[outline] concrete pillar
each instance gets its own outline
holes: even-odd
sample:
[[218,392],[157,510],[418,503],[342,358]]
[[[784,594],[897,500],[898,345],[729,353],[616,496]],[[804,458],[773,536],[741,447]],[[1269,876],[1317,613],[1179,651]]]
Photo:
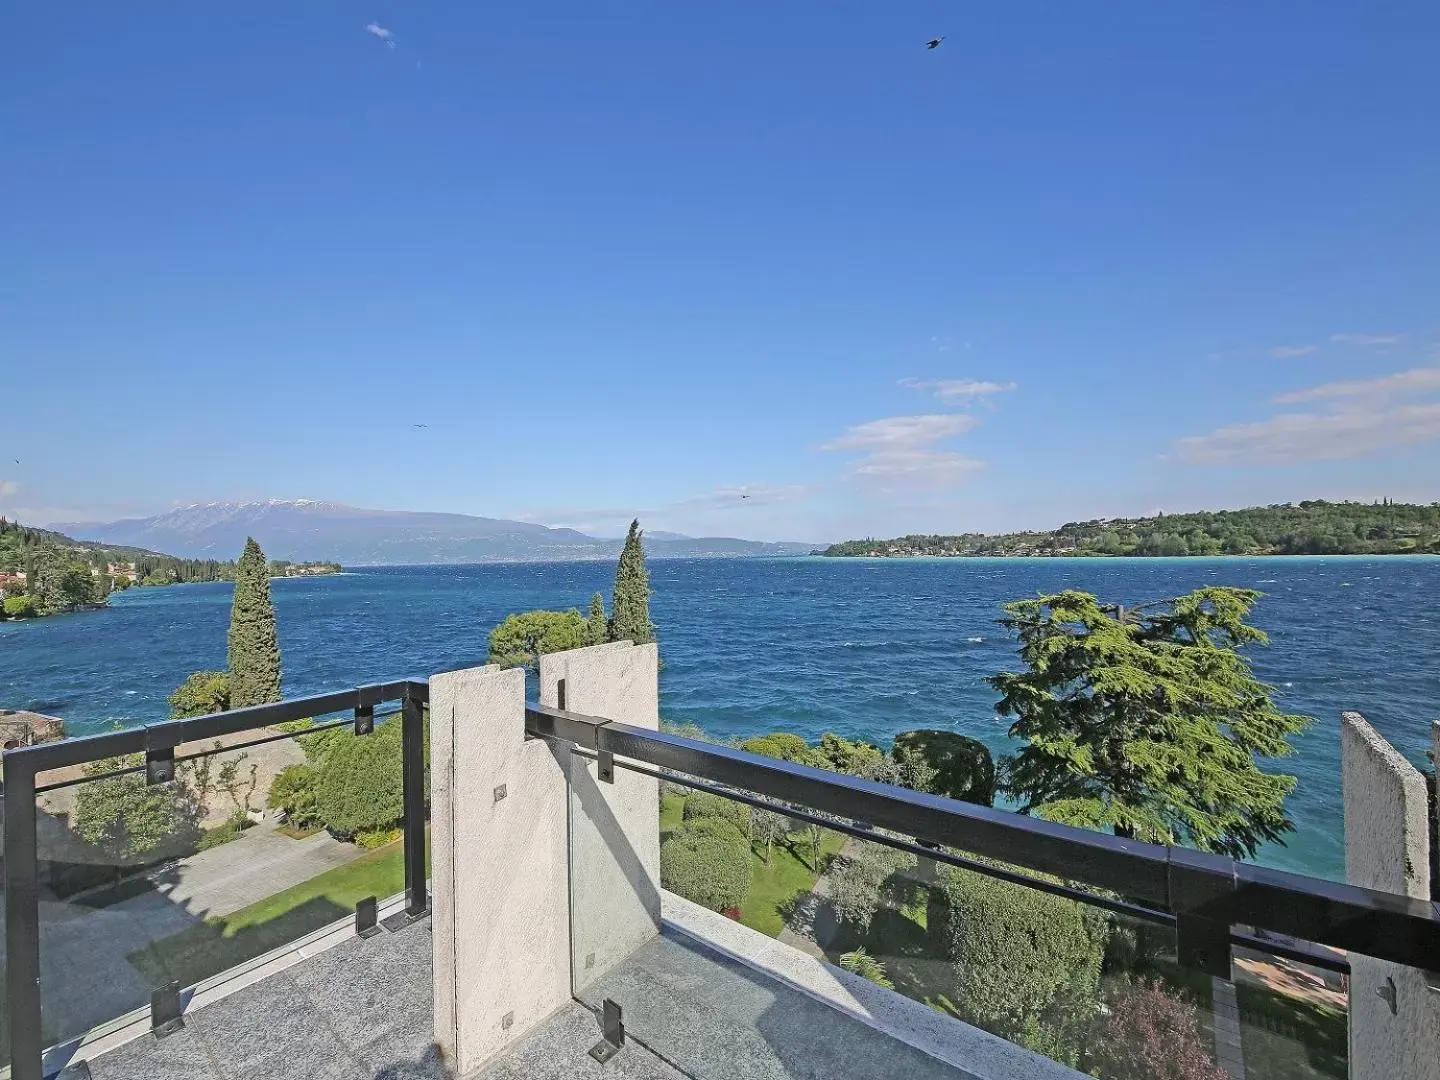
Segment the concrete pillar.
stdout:
[[[1429,810],[1424,777],[1357,712],[1343,713],[1341,736],[1347,882],[1351,884],[1416,897],[1429,898]],[[1405,966],[1352,954],[1349,1005],[1351,1080],[1440,1080],[1440,991],[1430,985],[1434,976]]]
[[500,669],[494,665],[436,675],[430,679],[434,1010],[436,1042],[456,1075],[467,1075],[507,1049],[570,1000],[569,914],[567,881],[566,778],[560,754],[545,740],[524,739],[524,670]]
[[[599,781],[597,761],[571,754],[568,769],[570,788],[570,890],[573,990],[584,1001],[584,988],[660,931],[658,781],[617,768],[613,783]],[[621,642],[543,656],[540,661],[540,693],[542,704],[559,705],[559,683],[564,679],[566,710],[654,730],[658,729],[658,654],[655,644],[637,646]]]

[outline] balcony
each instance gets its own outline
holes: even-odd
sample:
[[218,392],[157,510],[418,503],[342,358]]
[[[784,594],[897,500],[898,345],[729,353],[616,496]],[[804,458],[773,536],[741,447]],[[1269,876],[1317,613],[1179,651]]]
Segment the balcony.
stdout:
[[[659,732],[654,648],[620,644],[542,658],[539,703],[526,703],[523,673],[483,668],[22,749],[5,754],[6,1047],[14,1080],[267,1077],[889,1077],[1072,1080],[1091,1070],[1129,1080],[1115,1051],[1163,1008],[1186,1023],[1174,1051],[1203,1046],[1202,1067],[1241,1077],[1432,1077],[1436,1062],[1440,913],[1404,876],[1385,891],[1327,882],[1077,830]],[[76,831],[77,807],[104,805],[102,783],[166,793],[205,760],[242,774],[265,753],[296,761],[306,738],[372,739],[391,736],[404,799],[403,838],[368,853],[325,835],[284,836],[270,820],[204,851],[191,837],[128,863]],[[1347,717],[1346,769],[1377,795],[1397,773],[1395,762]],[[1367,829],[1378,865],[1415,868],[1409,774],[1399,785],[1402,829]],[[679,832],[732,853],[747,832],[742,880],[724,882],[707,862],[697,877],[670,841]],[[1015,955],[976,948],[982,928],[1030,942]],[[1170,996],[1144,997],[1149,978]],[[303,732],[275,727],[311,719]]]

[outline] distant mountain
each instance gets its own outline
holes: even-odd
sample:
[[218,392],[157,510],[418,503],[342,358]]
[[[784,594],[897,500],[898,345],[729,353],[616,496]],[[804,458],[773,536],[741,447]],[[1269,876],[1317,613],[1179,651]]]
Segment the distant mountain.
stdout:
[[[346,565],[423,564],[599,559],[616,557],[623,545],[620,539],[598,539],[574,530],[516,521],[452,514],[365,509],[315,500],[271,500],[255,502],[222,502],[190,505],[151,517],[103,523],[55,524],[54,529],[101,543],[141,546],[195,558],[235,558],[248,536],[254,536],[271,559],[336,561]],[[771,543],[729,538],[690,538],[668,532],[646,537],[647,555],[656,558],[680,558],[792,555],[809,553],[815,545],[795,543]]]

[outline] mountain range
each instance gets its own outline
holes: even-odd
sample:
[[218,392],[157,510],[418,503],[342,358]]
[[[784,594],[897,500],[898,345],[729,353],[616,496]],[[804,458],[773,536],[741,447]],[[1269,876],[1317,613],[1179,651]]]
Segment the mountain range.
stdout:
[[[554,561],[612,558],[619,554],[623,540],[593,537],[578,531],[525,522],[457,514],[366,509],[317,500],[267,500],[194,504],[149,517],[106,522],[57,523],[51,528],[85,540],[142,547],[191,558],[235,559],[249,536],[255,537],[271,559],[332,561],[347,565],[454,564],[499,561]],[[812,544],[754,541],[732,538],[697,538],[659,531],[646,536],[647,555],[653,558],[678,558],[797,555],[815,550]]]

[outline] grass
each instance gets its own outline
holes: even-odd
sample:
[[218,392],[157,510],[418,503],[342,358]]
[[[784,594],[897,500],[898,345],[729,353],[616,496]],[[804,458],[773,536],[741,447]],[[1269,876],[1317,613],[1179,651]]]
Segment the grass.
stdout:
[[176,978],[186,987],[296,940],[332,922],[352,914],[356,901],[371,896],[384,898],[404,889],[403,844],[392,843],[233,913],[206,920],[130,954],[128,960],[156,986]]
[[[784,913],[812,890],[819,875],[809,866],[810,846],[808,840],[800,839],[793,843],[777,842],[772,846],[771,866],[765,866],[763,845],[752,845],[751,878],[750,888],[741,906],[740,919],[742,923],[771,937],[778,937],[785,926]],[[844,844],[844,836],[827,831],[822,834],[820,864],[823,868]]]

